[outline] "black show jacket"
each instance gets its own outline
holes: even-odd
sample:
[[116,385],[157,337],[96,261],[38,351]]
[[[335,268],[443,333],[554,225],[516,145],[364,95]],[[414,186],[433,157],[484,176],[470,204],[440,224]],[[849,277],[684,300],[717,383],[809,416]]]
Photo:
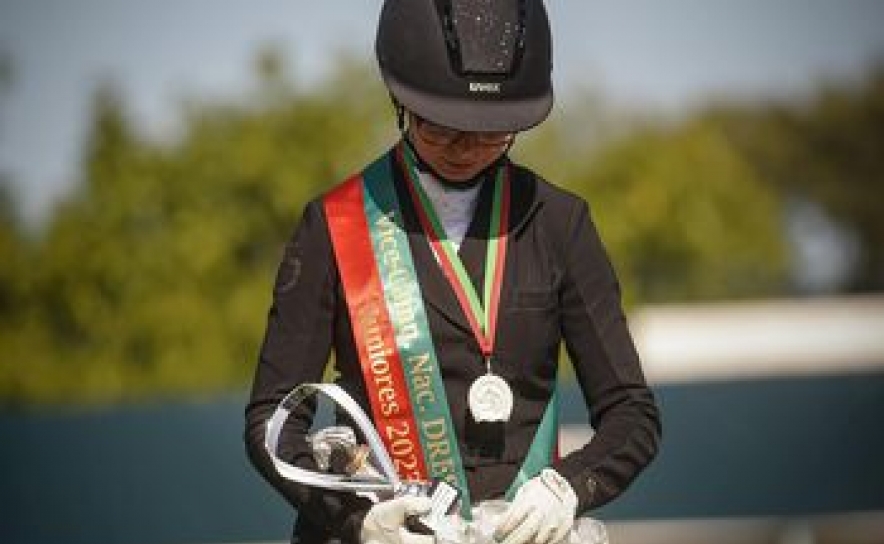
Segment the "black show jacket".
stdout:
[[[508,382],[516,395],[513,413],[506,424],[478,424],[470,417],[466,401],[469,384],[486,371],[483,358],[468,323],[422,231],[393,153],[388,154],[403,215],[473,502],[502,496],[520,468],[554,386],[560,347],[564,342],[590,413],[595,435],[589,443],[552,464],[570,483],[579,498],[578,514],[599,506],[619,495],[656,454],[660,437],[659,413],[651,390],[647,387],[622,308],[618,282],[584,200],[544,181],[528,169],[513,164],[509,240],[501,295],[493,370]],[[273,301],[246,414],[245,442],[254,467],[299,511],[294,542],[356,543],[369,501],[348,494],[310,489],[279,477],[263,447],[265,423],[281,399],[299,383],[321,381],[333,349],[338,383],[363,406],[369,406],[321,199],[309,203],[288,244],[275,281]],[[480,296],[491,204],[491,183],[483,184],[474,218],[458,252]],[[279,454],[299,466],[314,466],[304,437],[309,425],[309,413],[290,416],[281,438]]]

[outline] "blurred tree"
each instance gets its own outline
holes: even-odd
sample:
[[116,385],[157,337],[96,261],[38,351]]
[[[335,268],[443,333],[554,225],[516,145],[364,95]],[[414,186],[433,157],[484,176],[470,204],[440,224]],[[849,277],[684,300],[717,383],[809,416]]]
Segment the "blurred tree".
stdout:
[[[21,219],[17,211],[12,182],[4,164],[0,164],[0,383],[12,383],[11,375],[18,370],[19,361],[13,359],[14,355],[5,349],[14,330],[17,334],[22,329],[21,312],[25,305],[29,250],[22,230]],[[5,124],[2,117],[5,110],[5,101],[7,94],[13,83],[13,73],[11,57],[5,50],[0,50],[0,142],[4,136]]]
[[21,281],[25,274],[24,263],[26,249],[20,229],[20,221],[15,209],[13,196],[9,184],[0,177],[0,260],[3,264],[0,268],[0,324],[11,317],[22,305],[22,288]]
[[[284,244],[306,201],[362,166],[397,137],[389,101],[376,75],[364,64],[342,57],[333,76],[316,88],[299,88],[285,69],[285,61],[269,48],[257,58],[255,92],[243,104],[192,102],[182,110],[183,134],[166,142],[147,141],[127,117],[124,101],[110,84],[95,94],[91,137],[83,155],[80,186],[54,213],[41,239],[22,238],[11,194],[0,187],[0,403],[11,405],[45,402],[97,402],[242,389],[251,375],[269,301],[273,277]],[[514,153],[546,176],[586,197],[619,272],[628,304],[775,295],[788,292],[782,201],[791,191],[812,196],[863,234],[866,244],[881,252],[881,199],[868,198],[881,183],[881,78],[859,96],[830,90],[808,108],[719,108],[676,122],[641,122],[636,117],[613,116],[597,94],[585,93],[565,101],[566,117],[556,117],[520,140]]]
[[884,291],[884,162],[884,64],[871,72],[868,78],[859,85],[827,86],[804,105],[774,104],[748,111],[744,108],[724,108],[711,114],[726,128],[729,137],[765,180],[784,193],[820,204],[839,224],[847,226],[858,238],[862,254],[860,262],[846,283],[848,291],[865,292]]
[[[630,130],[588,138],[597,145],[577,149],[567,127],[553,127],[530,144],[524,155],[543,172],[555,172],[553,179],[587,198],[623,285],[628,304],[765,296],[782,292],[787,281],[786,250],[782,231],[780,202],[775,192],[764,184],[715,123],[699,118],[675,124],[633,118],[629,122]],[[592,106],[588,112],[569,104],[575,114],[568,119],[579,119],[581,124],[595,124]],[[599,120],[600,126],[609,126],[611,121]]]
[[14,68],[11,55],[6,51],[0,48],[0,99],[4,98],[12,86],[14,77]]
[[17,275],[28,278],[28,300],[15,325],[0,333],[4,362],[0,377],[0,397],[8,404],[36,401],[100,402],[157,395],[240,389],[250,376],[268,305],[274,272],[285,240],[307,198],[346,175],[379,151],[394,125],[378,82],[365,68],[343,58],[337,74],[318,89],[302,90],[289,88],[284,98],[277,79],[258,79],[275,87],[257,89],[259,99],[246,106],[218,104],[192,107],[185,113],[187,132],[177,141],[159,145],[140,138],[127,118],[121,96],[107,85],[95,97],[93,129],[83,162],[83,182],[78,191],[57,209],[36,252],[34,267]]

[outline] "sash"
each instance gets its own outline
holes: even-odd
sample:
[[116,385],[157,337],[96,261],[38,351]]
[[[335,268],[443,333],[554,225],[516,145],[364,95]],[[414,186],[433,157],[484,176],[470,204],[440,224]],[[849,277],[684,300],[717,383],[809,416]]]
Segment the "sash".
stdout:
[[[469,491],[437,357],[430,330],[395,188],[392,167],[395,162],[389,153],[385,155],[328,193],[323,202],[371,409],[381,437],[399,475],[406,480],[444,479],[462,491],[461,514],[467,520],[472,519]],[[550,464],[552,451],[557,441],[557,394],[553,394],[526,458],[506,497],[511,498],[522,483]]]

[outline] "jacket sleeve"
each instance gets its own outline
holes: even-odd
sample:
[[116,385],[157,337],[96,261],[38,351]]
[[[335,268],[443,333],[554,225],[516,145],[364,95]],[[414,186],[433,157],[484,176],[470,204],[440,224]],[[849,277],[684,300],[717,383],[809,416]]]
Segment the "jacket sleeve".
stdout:
[[659,412],[651,390],[647,386],[621,304],[619,284],[584,200],[576,200],[565,236],[564,258],[566,270],[561,294],[563,335],[567,350],[591,415],[590,422],[596,434],[587,444],[558,461],[554,467],[570,482],[578,497],[578,513],[604,505],[624,491],[656,454],[661,436]]
[[[276,471],[264,447],[265,426],[281,399],[300,383],[321,381],[331,350],[335,317],[337,273],[330,240],[320,202],[315,200],[306,207],[300,223],[288,243],[275,280],[272,302],[249,401],[245,410],[246,425],[244,438],[249,459],[262,476],[313,526],[322,527],[347,541],[358,542],[358,536],[369,502],[352,494],[338,493],[303,486],[282,478]],[[305,438],[313,415],[307,409],[291,414],[280,437],[278,455],[290,463],[307,468],[316,468]]]

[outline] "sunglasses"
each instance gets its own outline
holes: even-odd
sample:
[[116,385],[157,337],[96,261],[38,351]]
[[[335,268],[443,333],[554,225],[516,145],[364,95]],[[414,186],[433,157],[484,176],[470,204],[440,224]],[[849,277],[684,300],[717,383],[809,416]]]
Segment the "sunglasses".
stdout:
[[467,132],[439,125],[414,115],[415,125],[415,132],[419,138],[429,145],[440,146],[448,146],[463,138],[471,138],[477,145],[485,147],[501,147],[510,144],[515,137],[515,133],[509,132]]

